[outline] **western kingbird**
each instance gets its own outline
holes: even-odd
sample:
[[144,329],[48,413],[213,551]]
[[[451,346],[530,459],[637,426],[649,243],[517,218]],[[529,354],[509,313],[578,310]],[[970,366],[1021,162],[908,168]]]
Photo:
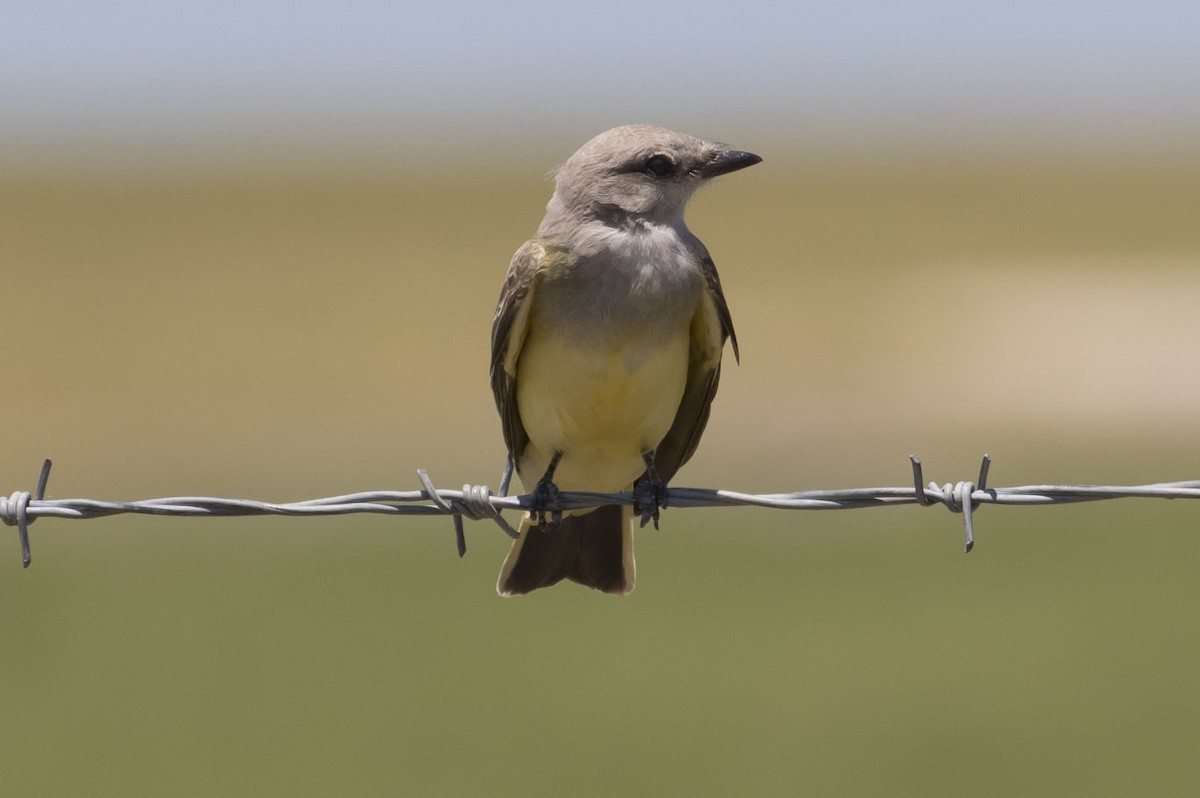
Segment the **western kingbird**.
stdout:
[[632,507],[613,505],[562,514],[556,505],[558,490],[614,492],[632,490],[654,520],[664,503],[666,483],[693,454],[706,424],[718,383],[722,351],[728,338],[737,358],[737,341],[714,263],[704,245],[685,227],[684,209],[695,190],[711,178],[759,163],[761,157],[652,125],[629,125],[605,131],[582,146],[556,171],[554,191],[535,237],[519,248],[511,261],[498,302],[492,332],[491,381],[507,447],[525,489],[532,487],[540,506],[521,521],[520,533],[504,563],[496,586],[500,595],[518,595],[568,579],[608,593],[627,594],[635,588]]

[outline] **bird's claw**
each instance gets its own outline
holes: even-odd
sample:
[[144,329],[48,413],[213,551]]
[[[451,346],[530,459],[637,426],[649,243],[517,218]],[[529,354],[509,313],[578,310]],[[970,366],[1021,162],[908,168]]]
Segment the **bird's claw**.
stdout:
[[645,473],[635,481],[633,492],[634,504],[634,512],[640,514],[642,528],[652,520],[656,531],[659,527],[659,510],[667,508],[667,485],[659,476],[656,469],[656,455],[654,449],[643,452],[642,456],[645,466]]
[[[533,501],[530,509],[531,515],[539,527],[557,527],[561,522],[563,514],[559,489],[552,480],[544,478],[538,482],[532,494]],[[547,511],[549,511],[550,524],[547,524]]]
[[[536,485],[531,495],[530,516],[538,527],[547,528],[557,527],[561,522],[563,514],[559,489],[553,481],[555,471],[563,455],[562,451],[556,451],[552,457],[545,472]],[[548,509],[550,513],[550,521],[547,525],[546,514]]]
[[668,505],[667,485],[655,474],[645,475],[636,481],[633,492],[634,504],[634,512],[641,516],[641,526],[644,527],[652,520],[655,529],[659,529],[660,508],[665,509]]

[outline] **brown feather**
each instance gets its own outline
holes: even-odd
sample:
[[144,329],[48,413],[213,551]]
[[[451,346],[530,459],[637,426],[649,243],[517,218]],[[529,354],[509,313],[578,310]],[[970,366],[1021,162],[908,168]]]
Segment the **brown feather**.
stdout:
[[[709,418],[711,403],[717,391],[720,375],[721,347],[712,352],[706,344],[704,331],[694,329],[700,321],[699,317],[694,323],[688,373],[680,405],[671,428],[655,450],[655,465],[659,478],[665,483],[670,481],[678,471],[694,454]],[[703,254],[702,262],[709,294],[717,313],[720,324],[720,342],[722,348],[726,340],[731,340],[735,358],[738,358],[737,342],[729,310],[723,294],[715,264],[697,240]]]
[[511,262],[500,295],[493,323],[490,373],[492,390],[501,421],[505,443],[515,462],[519,462],[528,440],[528,436],[520,418],[517,406],[515,370],[511,373],[505,365],[510,361],[515,364],[524,340],[524,322],[532,297],[534,277],[544,252],[543,245],[532,239],[517,250]]

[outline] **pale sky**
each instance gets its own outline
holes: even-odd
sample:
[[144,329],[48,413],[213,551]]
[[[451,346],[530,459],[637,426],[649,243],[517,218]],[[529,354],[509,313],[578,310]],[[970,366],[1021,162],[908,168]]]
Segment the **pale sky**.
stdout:
[[850,136],[881,127],[918,136],[939,126],[992,136],[1019,130],[1081,136],[1200,131],[1200,4],[1194,0],[941,2],[640,2],[425,2],[220,0],[197,4],[170,0],[28,0],[0,14],[0,137],[10,148],[74,146],[190,147],[207,141],[311,137],[348,144],[401,134],[477,142],[589,131],[625,121],[653,121],[731,138],[744,129],[795,129]]

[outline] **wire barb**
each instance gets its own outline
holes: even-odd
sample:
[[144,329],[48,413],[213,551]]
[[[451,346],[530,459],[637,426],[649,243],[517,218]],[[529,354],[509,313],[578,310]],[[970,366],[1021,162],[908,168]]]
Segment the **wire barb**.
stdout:
[[464,515],[473,520],[492,519],[508,535],[514,539],[519,538],[519,534],[501,515],[491,500],[491,490],[486,486],[473,486],[465,483],[459,496],[455,498],[444,497],[434,486],[425,469],[417,469],[418,478],[424,489],[424,494],[441,510],[452,515],[455,529],[456,548],[460,558],[464,556],[467,550],[464,527],[462,519]]
[[972,498],[975,491],[974,483],[967,481],[961,481],[953,485],[945,484],[939,489],[935,483],[930,483],[930,488],[940,492],[944,505],[953,512],[962,514],[964,518],[965,548],[965,553],[970,553],[974,546],[973,521],[973,514],[975,503]]
[[29,515],[30,500],[43,501],[52,463],[51,459],[46,459],[42,466],[37,484],[36,492],[32,497],[27,491],[16,491],[9,498],[0,497],[0,519],[6,526],[17,526],[23,567],[28,568],[31,563],[31,550],[28,527],[35,519]]
[[418,468],[417,473],[418,478],[425,490],[425,494],[436,506],[445,511],[452,514],[455,531],[456,548],[460,558],[465,556],[467,548],[465,538],[465,532],[461,516],[446,499],[442,498],[434,486],[428,474],[424,469]]
[[924,487],[923,469],[919,457],[915,454],[909,455],[913,473],[914,489],[916,500],[921,506],[929,506],[935,502],[926,495]]
[[511,452],[506,456],[506,464],[501,479],[499,490],[499,495],[503,497],[508,495],[511,480],[514,470],[514,461]]
[[982,459],[977,486],[979,490],[986,490],[986,483],[991,462],[990,454],[985,453],[982,458]]

